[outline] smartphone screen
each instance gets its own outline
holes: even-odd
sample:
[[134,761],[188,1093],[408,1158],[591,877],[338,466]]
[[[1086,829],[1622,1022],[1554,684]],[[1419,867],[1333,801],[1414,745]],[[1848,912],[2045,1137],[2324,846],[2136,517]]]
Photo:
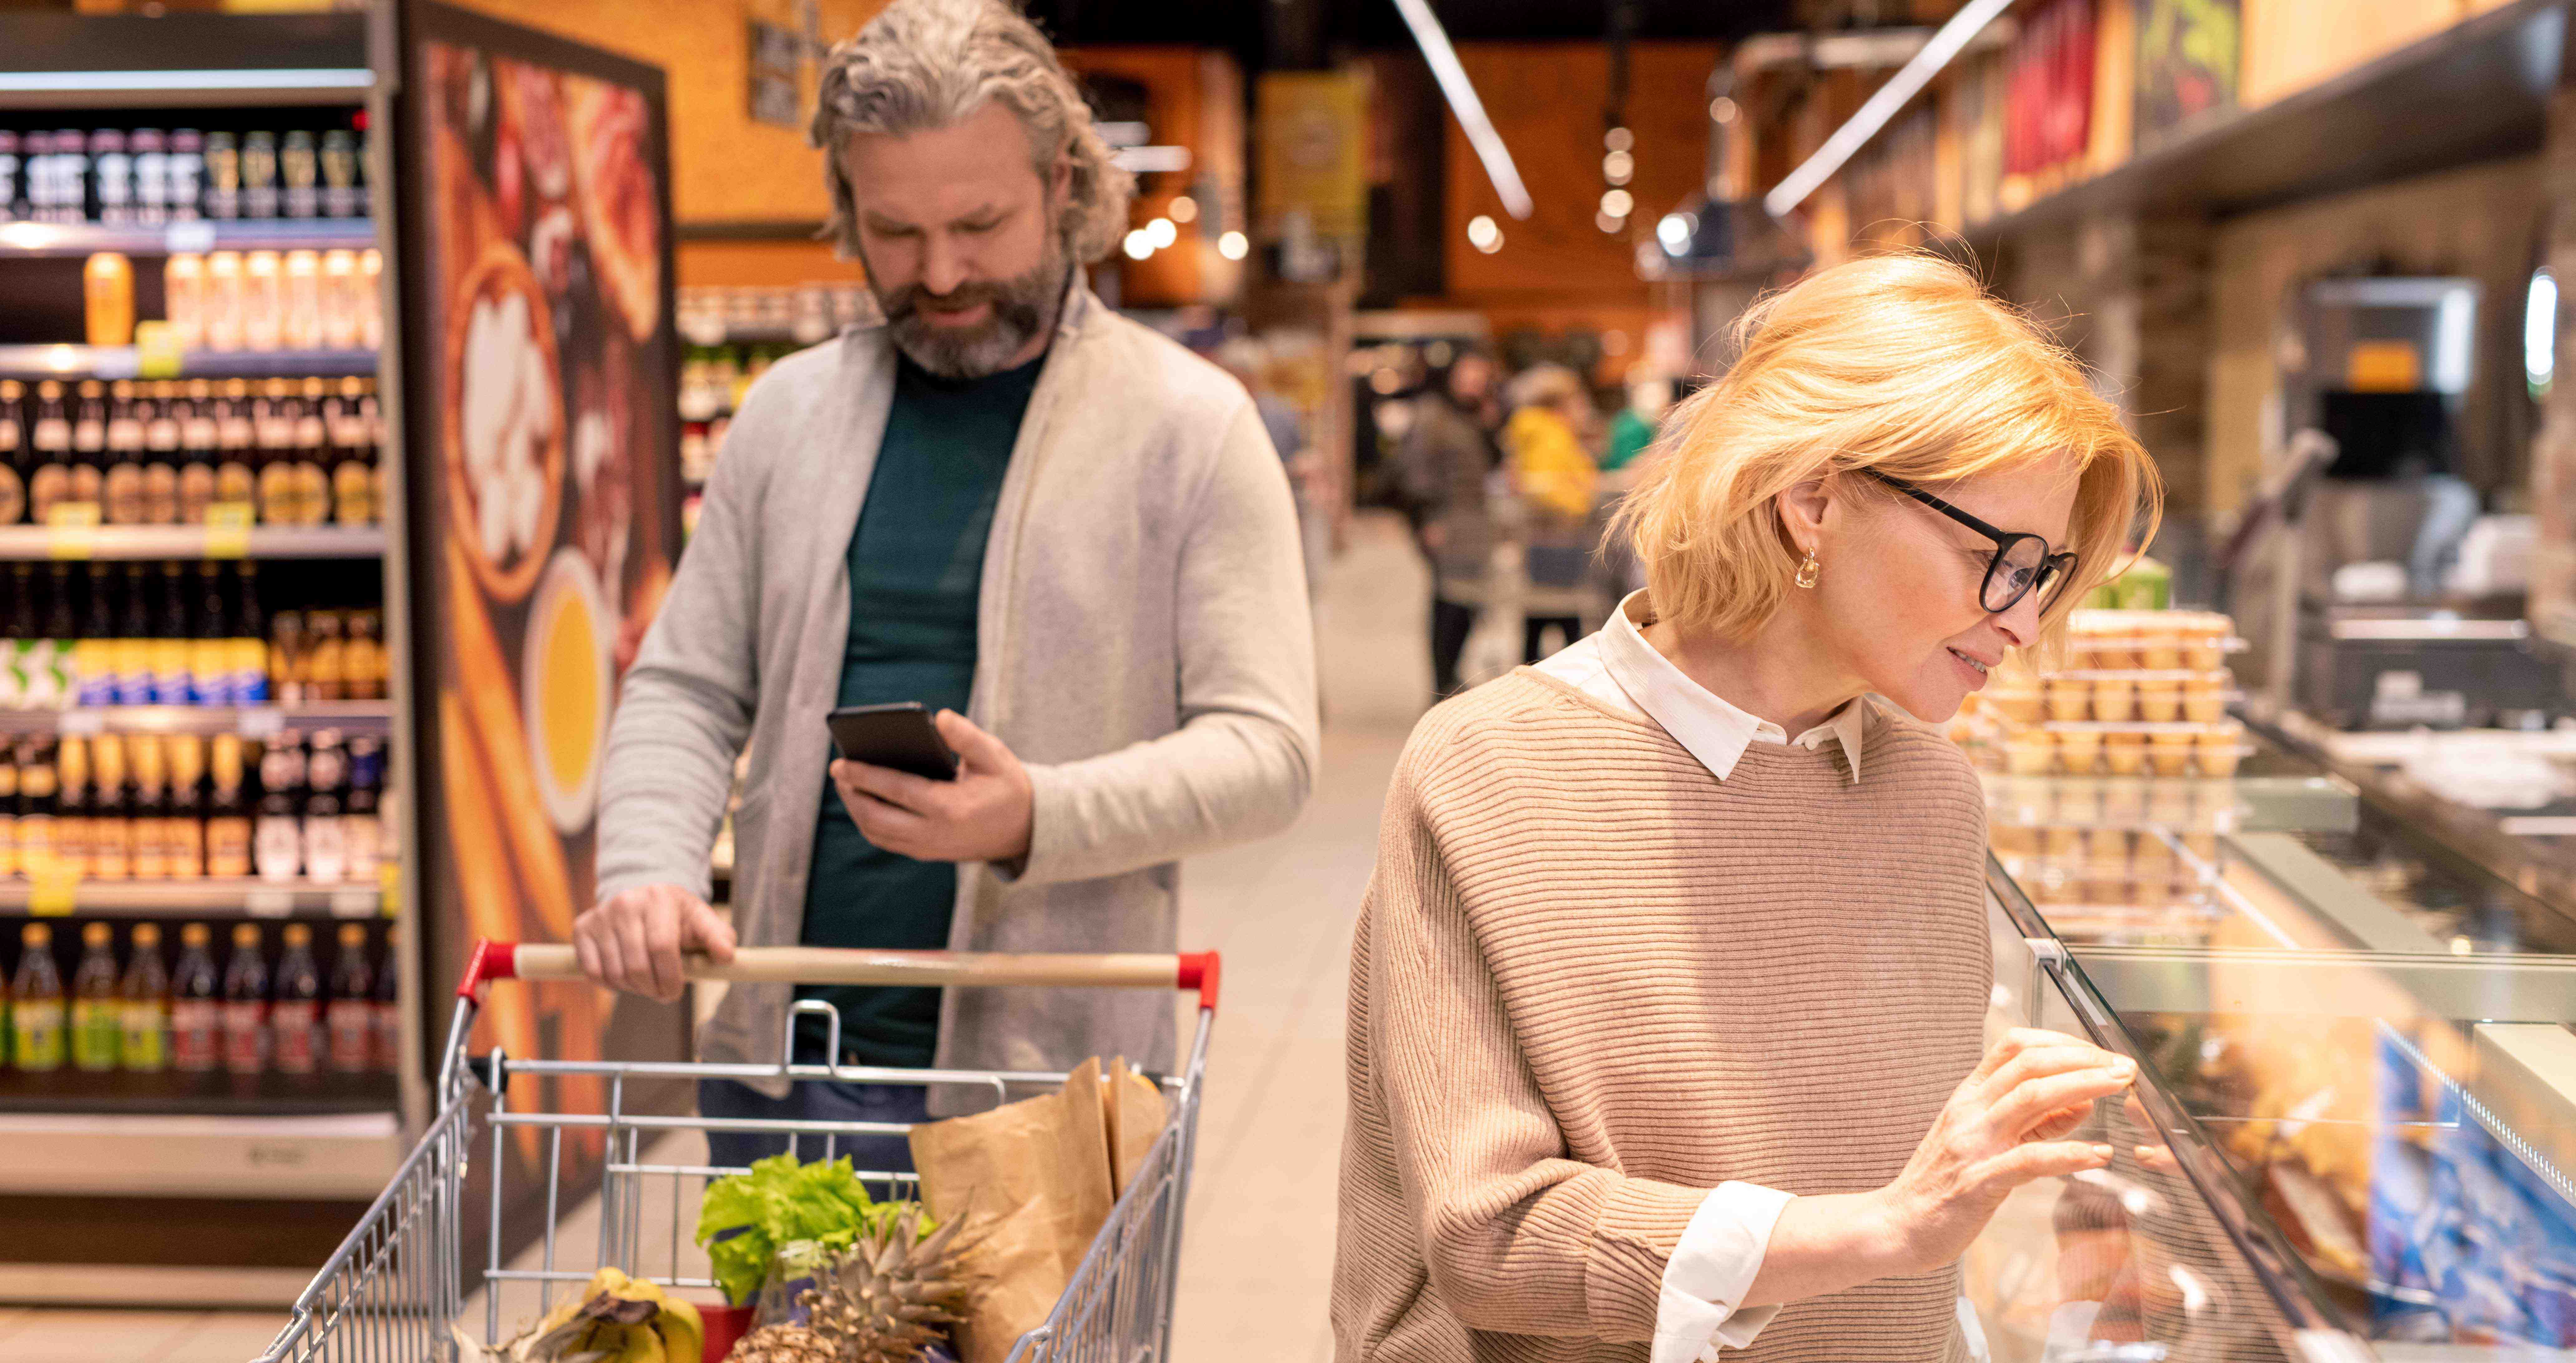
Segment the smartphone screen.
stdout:
[[848,760],[899,770],[936,780],[953,780],[959,762],[937,731],[930,711],[916,701],[841,708],[832,711],[826,720],[841,756]]

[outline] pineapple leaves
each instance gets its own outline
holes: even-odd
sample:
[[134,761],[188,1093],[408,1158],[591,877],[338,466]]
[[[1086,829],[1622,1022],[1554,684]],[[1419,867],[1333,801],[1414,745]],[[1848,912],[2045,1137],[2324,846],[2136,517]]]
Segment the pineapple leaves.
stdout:
[[[910,1203],[876,1203],[858,1178],[848,1156],[825,1162],[802,1163],[785,1153],[756,1161],[747,1173],[715,1180],[707,1186],[694,1239],[707,1249],[718,1284],[730,1304],[747,1305],[757,1296],[779,1248],[804,1240],[829,1250],[845,1250],[865,1235],[872,1238],[883,1233]],[[934,1227],[925,1214],[918,1232],[925,1237]]]

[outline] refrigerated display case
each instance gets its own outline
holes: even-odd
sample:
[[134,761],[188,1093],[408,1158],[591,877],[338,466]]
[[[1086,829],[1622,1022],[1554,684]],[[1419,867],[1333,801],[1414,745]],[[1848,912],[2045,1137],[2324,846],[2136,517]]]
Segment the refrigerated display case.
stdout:
[[1998,955],[1996,1021],[2069,1031],[2138,1058],[2144,1077],[2131,1098],[2096,1115],[2093,1135],[2121,1152],[2109,1170],[2017,1193],[1969,1258],[1970,1298],[1996,1360],[2559,1358],[2576,1338],[2576,1076],[2576,921],[2452,854],[2316,768],[2264,743],[2231,781],[2147,781],[2131,792],[2094,777],[1988,778],[1995,854],[1989,872]]

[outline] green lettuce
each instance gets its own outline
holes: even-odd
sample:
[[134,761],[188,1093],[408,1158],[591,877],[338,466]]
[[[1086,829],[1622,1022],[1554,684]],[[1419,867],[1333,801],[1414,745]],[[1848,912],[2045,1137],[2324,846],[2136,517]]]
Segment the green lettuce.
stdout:
[[808,1240],[826,1249],[847,1249],[863,1230],[873,1232],[894,1220],[902,1204],[879,1204],[870,1197],[848,1157],[800,1164],[792,1154],[783,1154],[756,1161],[747,1173],[718,1179],[707,1186],[694,1239],[708,1250],[715,1278],[729,1303],[749,1305],[765,1281],[777,1250],[791,1243]]

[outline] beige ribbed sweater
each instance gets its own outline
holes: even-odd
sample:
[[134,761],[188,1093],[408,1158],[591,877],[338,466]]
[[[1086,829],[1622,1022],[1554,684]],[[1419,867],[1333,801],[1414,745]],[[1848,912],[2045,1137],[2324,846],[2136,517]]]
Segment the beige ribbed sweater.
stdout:
[[[1965,757],[1935,733],[1873,704],[1856,784],[1839,749],[1753,744],[1723,783],[1653,722],[1613,712],[1526,668],[1434,709],[1415,730],[1394,778],[1354,955],[1348,1038],[1349,1098],[1332,1314],[1340,1363],[1646,1359],[1664,1265],[1708,1190],[1735,1179],[1806,1195],[1871,1190],[1897,1175],[1950,1093],[1977,1062],[1992,973],[1982,885],[1983,799]],[[1954,1346],[1956,1268],[1788,1305],[1736,1360],[1942,1360]]]

